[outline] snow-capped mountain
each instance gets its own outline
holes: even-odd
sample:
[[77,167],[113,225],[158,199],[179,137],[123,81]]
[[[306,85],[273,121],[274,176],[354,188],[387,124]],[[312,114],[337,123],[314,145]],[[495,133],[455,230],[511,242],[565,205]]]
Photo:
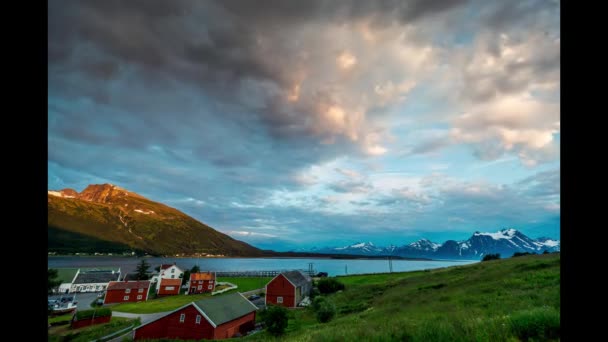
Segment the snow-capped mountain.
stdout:
[[499,253],[504,257],[509,257],[518,252],[525,252],[536,253],[560,251],[560,241],[545,237],[533,239],[515,229],[509,228],[492,233],[484,232],[475,232],[469,239],[462,241],[449,240],[441,244],[433,242],[427,239],[422,239],[400,247],[392,245],[385,247],[379,247],[370,242],[353,244],[348,246],[318,249],[314,249],[314,252],[321,253],[364,255],[391,255],[416,258],[421,257],[456,259],[479,259],[490,253]]

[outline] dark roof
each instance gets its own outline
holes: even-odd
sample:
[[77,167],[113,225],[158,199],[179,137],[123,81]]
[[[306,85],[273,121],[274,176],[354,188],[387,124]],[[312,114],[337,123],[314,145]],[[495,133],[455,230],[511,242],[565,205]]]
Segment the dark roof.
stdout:
[[301,271],[295,270],[294,271],[290,271],[281,273],[283,275],[292,283],[296,286],[305,286],[308,284],[312,283],[312,279],[307,275],[303,274]]
[[91,271],[83,272],[81,271],[75,279],[74,284],[78,284],[101,283],[107,283],[111,281],[115,281],[119,279],[120,273],[116,272],[112,273],[112,271]]
[[140,281],[111,281],[108,285],[107,290],[133,289],[148,288],[150,285],[150,281],[146,280],[142,280]]
[[231,294],[223,295],[197,301],[193,303],[196,306],[217,326],[248,314],[257,310],[257,307],[239,293],[233,293]]
[[161,264],[161,265],[160,269],[162,270],[170,268],[172,266],[174,266],[174,264]]

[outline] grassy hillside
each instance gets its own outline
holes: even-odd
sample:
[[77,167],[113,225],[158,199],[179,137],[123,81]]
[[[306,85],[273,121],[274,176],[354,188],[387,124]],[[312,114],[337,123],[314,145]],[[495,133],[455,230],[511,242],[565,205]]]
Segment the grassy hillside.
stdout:
[[134,193],[104,184],[94,195],[82,192],[81,197],[91,199],[69,198],[48,195],[48,217],[49,251],[67,252],[72,251],[108,251],[117,253],[126,249],[142,250],[154,255],[174,255],[180,253],[191,255],[196,253],[219,254],[230,256],[261,256],[264,252],[254,247],[223,234],[177,210],[160,203],[151,201]]
[[337,277],[347,286],[345,291],[327,296],[337,307],[337,315],[331,322],[322,324],[317,322],[311,308],[290,311],[290,321],[285,335],[276,339],[264,332],[244,338],[250,341],[280,340],[289,341],[348,341],[353,340],[400,341],[521,341],[529,337],[533,340],[554,340],[559,338],[560,296],[560,254],[548,254],[513,258],[426,271],[374,275]]

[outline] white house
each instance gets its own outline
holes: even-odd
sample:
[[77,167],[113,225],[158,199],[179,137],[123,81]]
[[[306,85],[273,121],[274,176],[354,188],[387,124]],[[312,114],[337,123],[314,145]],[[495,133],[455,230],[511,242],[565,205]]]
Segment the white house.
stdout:
[[119,281],[120,275],[120,268],[117,270],[112,269],[108,270],[88,270],[84,271],[79,269],[72,283],[69,291],[70,293],[79,292],[96,292],[105,291],[110,281]]
[[175,263],[173,264],[162,264],[160,268],[160,271],[159,278],[170,279],[175,279],[180,278],[183,276],[183,272]]

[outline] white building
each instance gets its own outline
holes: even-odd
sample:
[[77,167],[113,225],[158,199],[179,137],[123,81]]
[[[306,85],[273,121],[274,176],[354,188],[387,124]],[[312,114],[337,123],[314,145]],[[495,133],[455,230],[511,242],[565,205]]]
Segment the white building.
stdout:
[[173,264],[162,264],[160,268],[160,271],[159,278],[170,279],[175,279],[180,278],[183,276],[183,272],[175,263]]
[[96,292],[105,291],[110,281],[119,281],[120,277],[120,268],[117,270],[90,270],[82,271],[79,269],[70,287],[69,293],[82,292]]

